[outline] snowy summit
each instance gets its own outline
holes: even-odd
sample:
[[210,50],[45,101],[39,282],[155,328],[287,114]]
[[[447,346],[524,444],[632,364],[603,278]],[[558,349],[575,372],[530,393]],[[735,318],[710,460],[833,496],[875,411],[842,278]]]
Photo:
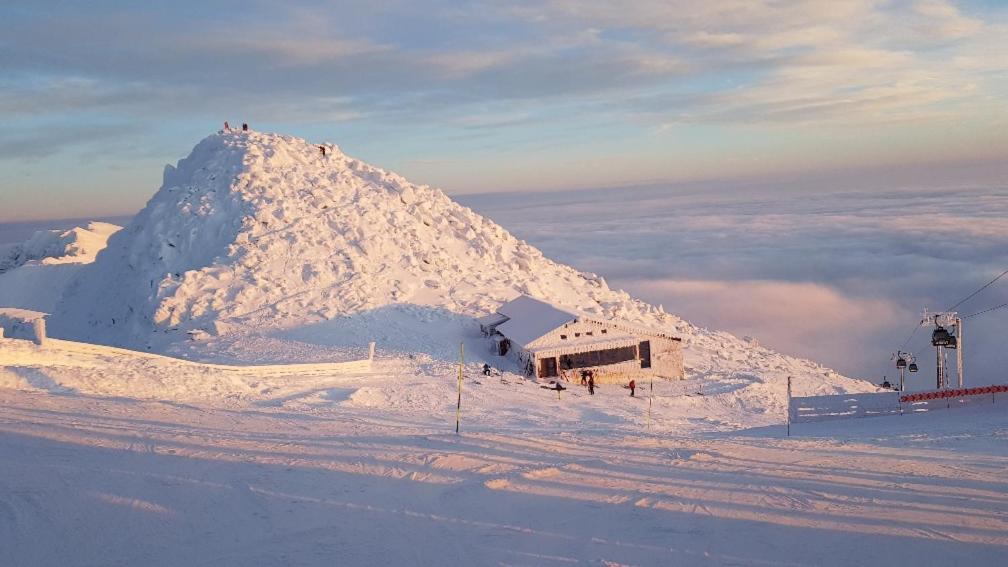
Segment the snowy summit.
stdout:
[[698,328],[674,315],[608,287],[602,277],[554,262],[492,221],[454,202],[438,189],[420,185],[346,155],[333,145],[312,143],[296,137],[256,132],[225,132],[208,136],[175,166],[166,166],[163,185],[130,224],[109,239],[108,246],[67,288],[49,326],[53,335],[139,349],[170,350],[194,336],[223,338],[269,336],[270,342],[254,341],[257,359],[264,359],[263,344],[274,346],[281,331],[305,339],[307,329],[325,329],[329,337],[378,341],[381,352],[427,352],[449,361],[459,340],[479,334],[474,318],[494,311],[522,293],[580,313],[655,329],[682,338],[686,378],[719,384],[729,391],[745,386],[755,405],[781,411],[785,376],[795,376],[803,394],[872,390],[871,384],[845,378],[813,362],[784,356],[727,334]]

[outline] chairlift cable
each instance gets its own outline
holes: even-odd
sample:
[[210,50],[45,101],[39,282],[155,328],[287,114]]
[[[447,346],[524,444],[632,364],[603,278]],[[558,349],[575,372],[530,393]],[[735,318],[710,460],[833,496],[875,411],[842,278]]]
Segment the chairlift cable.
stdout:
[[969,318],[989,312],[1008,307],[1008,303],[1003,303],[1003,304],[983,310],[972,314],[961,317],[964,319]]
[[944,310],[949,313],[959,306],[975,296],[994,283],[1004,276],[1008,274],[1008,270],[1006,270],[1000,274],[990,281],[982,286],[978,289],[948,309]]

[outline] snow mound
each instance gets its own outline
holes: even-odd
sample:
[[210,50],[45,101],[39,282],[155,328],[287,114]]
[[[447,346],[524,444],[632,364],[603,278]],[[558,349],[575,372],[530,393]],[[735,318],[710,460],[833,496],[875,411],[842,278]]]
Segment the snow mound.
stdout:
[[102,222],[93,222],[84,227],[78,227],[68,230],[49,230],[37,231],[27,240],[21,243],[0,247],[0,307],[20,308],[48,312],[53,310],[67,286],[74,278],[83,265],[93,262],[100,251],[105,248],[108,238],[122,227]]
[[125,229],[113,235],[95,262],[84,268],[64,295],[50,326],[51,334],[137,348],[161,348],[184,340],[188,332],[200,330],[215,335],[310,327],[334,318],[360,317],[403,304],[467,317],[485,314],[522,292],[575,310],[661,329],[683,337],[687,377],[772,380],[776,388],[788,374],[804,376],[808,394],[869,390],[870,384],[845,378],[813,362],[784,356],[728,335],[703,329],[607,286],[603,278],[554,262],[498,225],[449,199],[441,190],[417,184],[345,155],[335,145],[318,145],[296,137],[255,132],[229,132],[208,136],[175,166],[165,166],[163,185]]
[[6,247],[0,254],[0,274],[30,263],[46,265],[77,263],[83,264],[92,262],[100,251],[105,248],[108,238],[122,227],[113,224],[101,222],[90,222],[87,227],[76,227],[67,231],[55,230],[45,230],[37,231],[26,241]]

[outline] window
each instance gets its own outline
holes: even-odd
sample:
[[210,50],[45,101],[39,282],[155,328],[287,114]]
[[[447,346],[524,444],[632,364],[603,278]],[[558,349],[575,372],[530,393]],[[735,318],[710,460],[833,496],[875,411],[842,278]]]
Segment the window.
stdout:
[[602,329],[601,332],[602,334],[606,334],[607,332],[607,330],[606,329]]
[[575,338],[580,337],[581,335],[581,333],[576,332],[575,334]]
[[589,331],[584,334],[587,336],[593,336],[593,332],[591,331]]
[[595,366],[601,366],[635,360],[637,357],[637,348],[633,346],[624,347],[585,352],[568,355],[564,357],[565,368],[569,359],[570,368],[581,368]]
[[561,334],[560,337],[561,340],[565,340],[567,339],[567,335],[565,334]]

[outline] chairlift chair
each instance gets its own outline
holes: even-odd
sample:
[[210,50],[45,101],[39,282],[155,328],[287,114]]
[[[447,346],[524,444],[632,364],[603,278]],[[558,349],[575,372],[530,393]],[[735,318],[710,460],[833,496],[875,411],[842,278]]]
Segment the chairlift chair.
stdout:
[[918,370],[918,366],[915,362],[911,362],[908,367],[909,372],[917,372]]
[[950,345],[954,344],[955,340],[945,328],[939,326],[932,332],[932,346],[939,347],[945,347],[956,348]]

